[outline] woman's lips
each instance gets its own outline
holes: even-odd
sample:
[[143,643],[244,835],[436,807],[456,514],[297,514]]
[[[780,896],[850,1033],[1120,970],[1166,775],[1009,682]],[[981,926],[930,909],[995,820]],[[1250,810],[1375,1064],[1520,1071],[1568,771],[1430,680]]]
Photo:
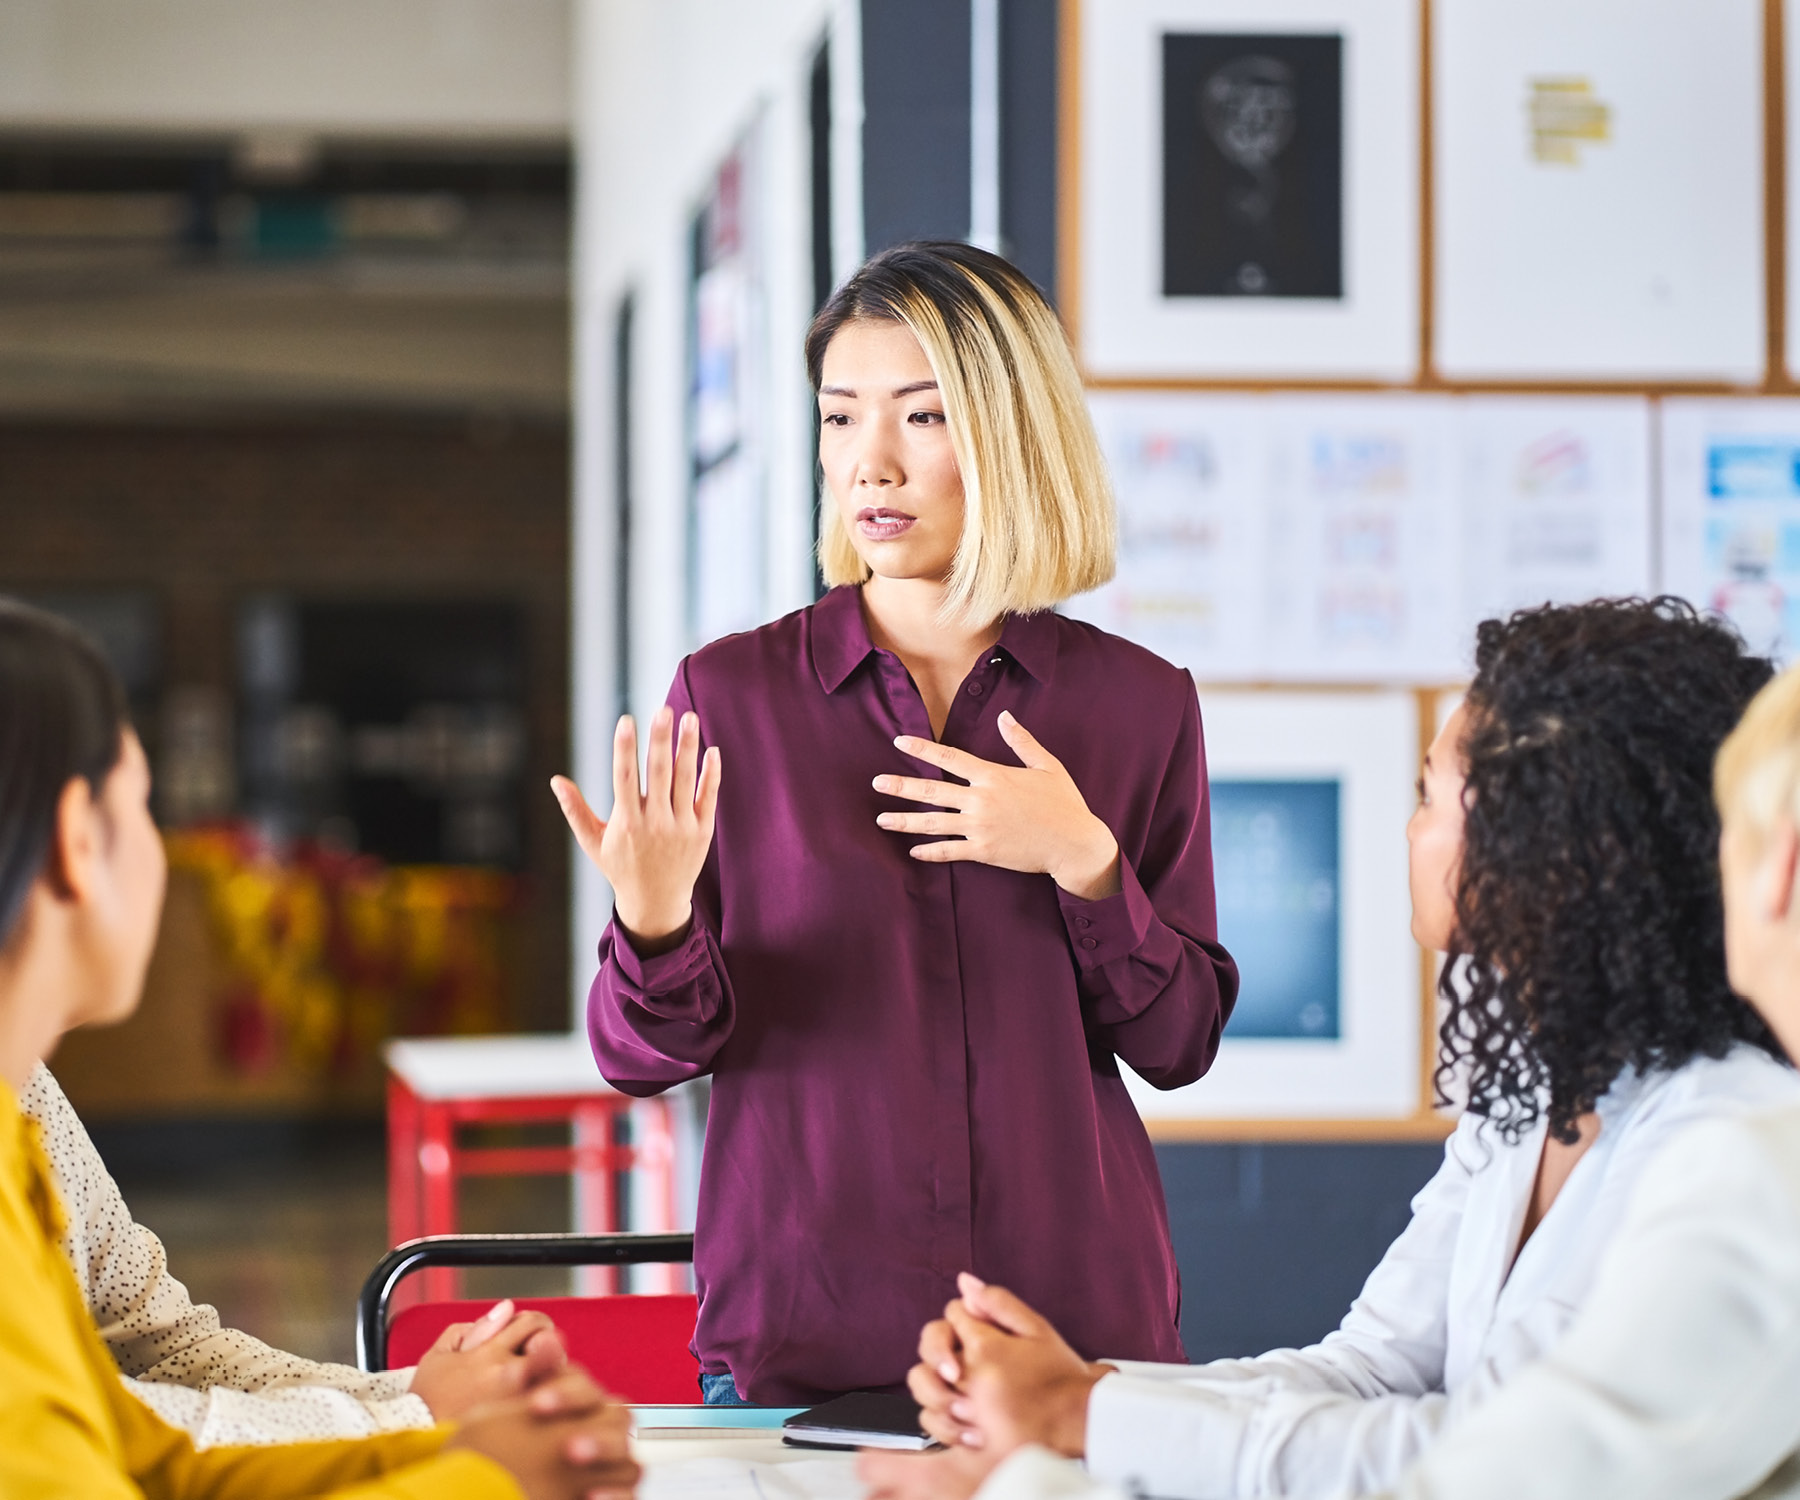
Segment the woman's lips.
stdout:
[[916,525],[917,517],[906,513],[882,508],[865,508],[857,513],[856,521],[858,529],[865,538],[875,541],[895,540]]

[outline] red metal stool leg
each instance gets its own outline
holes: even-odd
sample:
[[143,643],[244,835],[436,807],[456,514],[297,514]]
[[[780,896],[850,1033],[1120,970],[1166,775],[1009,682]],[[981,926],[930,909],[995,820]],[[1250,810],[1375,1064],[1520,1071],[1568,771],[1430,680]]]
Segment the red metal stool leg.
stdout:
[[[422,1189],[422,1233],[429,1235],[456,1233],[455,1125],[450,1108],[441,1102],[429,1101],[420,1104],[421,1128],[417,1157]],[[458,1273],[451,1267],[430,1267],[419,1274],[425,1301],[452,1300],[458,1296]]]
[[[671,1108],[666,1098],[635,1101],[630,1110],[633,1149],[631,1170],[636,1176],[631,1200],[634,1210],[633,1228],[649,1232],[672,1232],[676,1230],[675,1155]],[[671,1294],[688,1290],[686,1266],[674,1264],[651,1264],[633,1268],[633,1290],[653,1294]],[[636,1223],[636,1212],[641,1206],[643,1223]]]
[[420,1232],[419,1102],[406,1083],[390,1073],[387,1090],[388,1205],[390,1244],[397,1245],[417,1237]]
[[[577,1153],[573,1174],[574,1216],[578,1233],[612,1233],[616,1228],[614,1185],[610,1168],[613,1154],[613,1123],[617,1110],[610,1101],[595,1101],[577,1106],[571,1120],[572,1143]],[[576,1267],[574,1282],[577,1296],[611,1295],[617,1288],[617,1274],[611,1266]]]

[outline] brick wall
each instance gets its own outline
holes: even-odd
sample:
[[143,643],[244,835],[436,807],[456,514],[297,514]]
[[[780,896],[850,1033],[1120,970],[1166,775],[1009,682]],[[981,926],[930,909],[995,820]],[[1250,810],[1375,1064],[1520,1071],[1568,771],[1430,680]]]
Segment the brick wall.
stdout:
[[[536,790],[567,764],[569,434],[562,422],[405,418],[226,419],[202,423],[0,422],[0,588],[128,587],[152,589],[162,602],[165,688],[197,684],[235,690],[235,607],[246,594],[268,590],[344,599],[446,598],[505,600],[523,607],[527,619],[530,741],[527,786]],[[548,790],[529,799],[526,865],[531,884],[517,1022],[526,1029],[559,1028],[566,1018],[568,842]]]

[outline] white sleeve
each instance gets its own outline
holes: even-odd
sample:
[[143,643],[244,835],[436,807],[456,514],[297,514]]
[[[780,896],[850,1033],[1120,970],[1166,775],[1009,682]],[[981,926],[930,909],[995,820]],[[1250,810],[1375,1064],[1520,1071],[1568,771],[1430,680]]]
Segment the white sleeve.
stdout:
[[[370,1375],[349,1366],[309,1361],[273,1348],[241,1331],[222,1328],[213,1307],[192,1302],[184,1286],[168,1273],[164,1248],[155,1234],[134,1220],[74,1110],[47,1069],[39,1065],[20,1098],[22,1111],[38,1123],[44,1147],[56,1174],[68,1224],[64,1246],[96,1324],[123,1373],[144,1382],[188,1387],[197,1394],[215,1386],[252,1394],[299,1387],[319,1388],[326,1397],[318,1412],[341,1414],[343,1423],[309,1436],[354,1436],[401,1427],[429,1427],[433,1420],[423,1401],[409,1393],[411,1369]],[[284,1430],[287,1418],[273,1418],[272,1434]],[[242,1413],[234,1419],[241,1427],[249,1418]],[[180,1396],[169,1401],[188,1408]]]
[[1450,1137],[1441,1168],[1413,1200],[1411,1221],[1377,1266],[1340,1327],[1315,1346],[1196,1366],[1115,1363],[1120,1372],[1097,1383],[1089,1399],[1086,1454],[1089,1472],[1120,1489],[1178,1500],[1211,1500],[1212,1496],[1351,1492],[1391,1484],[1442,1425],[1446,1403],[1442,1391],[1448,1334],[1449,1279],[1472,1177],[1492,1149],[1473,1137],[1478,1124],[1466,1122]]
[[1793,1458],[1800,1443],[1800,1162],[1800,1112],[1744,1120],[1720,1120],[1696,1126],[1675,1139],[1647,1172],[1589,1298],[1560,1345],[1456,1424],[1399,1485],[1405,1500],[1515,1500],[1524,1493],[1541,1500],[1727,1500],[1765,1484],[1760,1493],[1787,1492],[1800,1481]]

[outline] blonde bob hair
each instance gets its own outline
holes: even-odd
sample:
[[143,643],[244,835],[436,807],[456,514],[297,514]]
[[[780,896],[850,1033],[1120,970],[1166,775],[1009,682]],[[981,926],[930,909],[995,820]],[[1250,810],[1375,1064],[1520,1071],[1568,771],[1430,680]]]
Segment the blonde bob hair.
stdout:
[[1722,822],[1746,825],[1758,838],[1768,835],[1784,817],[1800,829],[1800,665],[1784,671],[1761,689],[1719,751],[1714,764],[1714,791]]
[[[896,320],[915,334],[935,374],[965,497],[963,529],[947,580],[945,614],[976,623],[1044,609],[1108,581],[1115,572],[1116,518],[1111,487],[1069,344],[1057,318],[1030,280],[998,256],[958,242],[918,242],[892,247],[869,260],[834,293],[811,323],[805,346],[809,378],[818,392],[826,348],[843,325],[864,320]],[[870,577],[833,504],[824,505],[818,559],[827,585],[860,584]]]

